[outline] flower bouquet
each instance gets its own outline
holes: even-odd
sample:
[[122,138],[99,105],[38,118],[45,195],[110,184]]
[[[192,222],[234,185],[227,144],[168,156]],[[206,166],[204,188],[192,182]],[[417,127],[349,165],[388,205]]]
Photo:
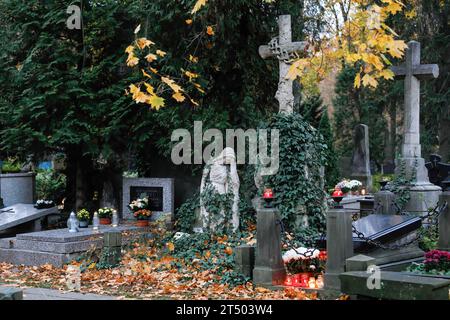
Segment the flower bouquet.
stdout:
[[145,227],[149,225],[148,221],[152,214],[152,211],[149,210],[149,202],[148,198],[144,198],[140,199],[137,199],[131,202],[128,206],[129,209],[133,212],[133,216],[137,219],[137,225],[141,227]]
[[86,209],[82,209],[77,212],[77,218],[79,221],[79,227],[82,228],[87,228],[89,224],[90,216],[90,214]]
[[115,209],[107,207],[103,207],[105,208],[100,208],[97,212],[99,220],[101,225],[107,225],[111,224],[111,219],[112,215],[117,211]]
[[34,206],[37,209],[43,209],[50,208],[56,205],[55,204],[52,200],[49,200],[39,199]]

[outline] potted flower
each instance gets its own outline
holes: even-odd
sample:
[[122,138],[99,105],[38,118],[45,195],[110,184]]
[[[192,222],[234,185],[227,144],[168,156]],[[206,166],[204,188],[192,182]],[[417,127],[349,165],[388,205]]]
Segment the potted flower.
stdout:
[[349,187],[354,195],[359,195],[359,191],[362,186],[362,183],[360,181],[356,180],[351,180],[349,183]]
[[351,188],[348,180],[344,179],[343,181],[339,182],[336,186],[336,188],[340,189],[344,195],[345,196],[349,191],[350,193]]
[[86,209],[82,209],[77,212],[77,218],[79,221],[79,227],[82,228],[86,228],[89,226],[90,214]]
[[111,223],[111,218],[113,214],[116,210],[112,208],[106,207],[102,208],[100,208],[97,212],[99,220],[101,225],[110,225]]
[[149,218],[151,217],[152,213],[149,209],[149,202],[148,198],[143,198],[141,199],[137,199],[131,202],[128,206],[129,209],[133,212],[133,216],[137,219],[137,225],[141,227],[145,227],[149,225]]

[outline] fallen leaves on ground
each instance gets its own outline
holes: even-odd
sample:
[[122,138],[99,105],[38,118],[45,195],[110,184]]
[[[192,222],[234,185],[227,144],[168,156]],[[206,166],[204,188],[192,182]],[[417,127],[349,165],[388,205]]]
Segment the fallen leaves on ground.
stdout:
[[[140,299],[234,299],[254,299],[258,300],[265,299],[273,300],[286,299],[310,300],[318,298],[315,294],[305,292],[299,289],[293,288],[277,290],[270,290],[266,288],[256,287],[249,283],[231,288],[227,284],[219,284],[221,275],[212,270],[199,270],[195,265],[187,265],[183,262],[170,256],[161,256],[161,252],[154,248],[138,244],[131,249],[125,252],[121,264],[117,268],[100,270],[93,268],[87,268],[81,275],[81,288],[80,292],[119,296],[123,298]],[[2,282],[27,287],[43,287],[67,291],[67,265],[63,268],[58,268],[48,265],[38,267],[16,266],[5,263],[0,263],[0,278]],[[205,258],[210,258],[211,252],[205,252]],[[174,263],[180,264],[181,268],[174,268]]]

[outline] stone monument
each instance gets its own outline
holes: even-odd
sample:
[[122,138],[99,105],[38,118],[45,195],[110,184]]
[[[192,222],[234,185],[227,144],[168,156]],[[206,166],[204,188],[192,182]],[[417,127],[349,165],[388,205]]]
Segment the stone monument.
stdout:
[[211,212],[208,211],[204,203],[202,194],[211,186],[213,192],[223,195],[230,193],[232,194],[232,215],[231,220],[233,231],[237,231],[239,227],[239,177],[237,171],[235,151],[231,148],[227,147],[216,157],[208,161],[208,162],[203,171],[201,185],[200,189],[201,197],[200,196],[201,215],[204,230],[209,230],[213,232],[217,230],[218,226],[225,222],[225,211],[222,209],[218,216],[214,216]]
[[370,192],[372,188],[372,178],[370,166],[369,139],[369,132],[368,125],[360,124],[355,127],[354,132],[354,146],[352,159],[351,164],[351,177],[362,182],[363,186]]
[[420,131],[420,81],[430,79],[437,78],[439,74],[439,68],[437,64],[423,65],[420,63],[421,57],[421,46],[419,42],[413,41],[408,43],[408,48],[406,54],[406,62],[403,66],[391,67],[397,78],[401,78],[405,80],[404,99],[404,126],[403,141],[401,151],[401,157],[396,166],[396,174],[398,175],[403,167],[407,176],[415,178],[411,185],[406,187],[410,187],[411,197],[404,210],[414,213],[426,210],[437,205],[439,196],[441,192],[441,188],[430,183],[424,159],[421,156]]
[[305,50],[307,46],[307,42],[292,42],[291,15],[282,15],[278,17],[279,36],[271,40],[268,45],[259,46],[259,54],[264,59],[275,57],[279,60],[279,69],[280,69],[278,90],[275,96],[279,103],[280,108],[280,112],[292,113],[294,109],[293,80],[287,78],[287,76],[292,60],[298,57],[299,53]]

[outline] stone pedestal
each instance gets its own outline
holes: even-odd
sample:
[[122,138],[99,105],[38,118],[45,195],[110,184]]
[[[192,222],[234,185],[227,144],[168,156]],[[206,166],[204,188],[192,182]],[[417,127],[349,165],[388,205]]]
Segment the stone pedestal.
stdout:
[[235,259],[236,271],[242,274],[247,277],[252,278],[253,276],[253,270],[255,262],[255,247],[247,245],[242,245],[235,248]]
[[440,203],[442,204],[447,203],[447,208],[440,214],[439,219],[439,233],[438,248],[441,250],[450,251],[450,190],[448,187],[447,190],[442,193],[440,197]]
[[285,278],[286,274],[281,252],[281,230],[280,226],[277,222],[279,219],[279,214],[277,209],[273,208],[265,208],[257,210],[257,242],[255,263],[255,267],[253,271],[253,279],[255,284],[260,285],[277,285],[282,284]]
[[342,209],[330,209],[327,214],[327,260],[325,276],[325,287],[332,290],[340,290],[340,284],[339,275],[345,271],[346,260],[354,255],[352,233],[352,213]]
[[378,205],[377,213],[384,214],[394,214],[396,213],[396,209],[394,205],[395,198],[395,194],[390,191],[386,190],[383,190],[378,192],[374,195],[375,207],[377,207]]
[[103,245],[102,258],[100,262],[108,266],[115,266],[119,264],[121,259],[122,235],[121,231],[110,231],[104,233]]

